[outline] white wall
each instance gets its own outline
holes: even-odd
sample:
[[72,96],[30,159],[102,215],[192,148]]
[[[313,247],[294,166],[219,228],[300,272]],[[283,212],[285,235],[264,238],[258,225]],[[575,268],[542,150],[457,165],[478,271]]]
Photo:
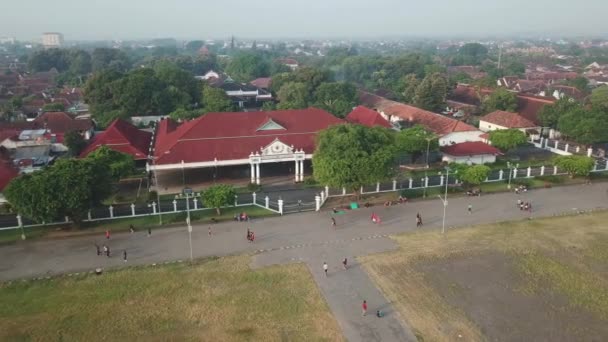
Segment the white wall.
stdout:
[[480,155],[464,156],[451,156],[444,153],[442,161],[450,163],[469,164],[479,164],[494,163],[496,160],[496,156],[491,154]]
[[472,142],[477,141],[483,141],[483,139],[479,136],[484,133],[481,131],[469,131],[465,132],[454,132],[444,136],[439,139],[440,146],[452,145],[454,143]]
[[483,120],[480,120],[479,123],[479,129],[484,132],[487,132],[495,130],[503,129],[507,129],[507,127],[502,126],[487,122]]

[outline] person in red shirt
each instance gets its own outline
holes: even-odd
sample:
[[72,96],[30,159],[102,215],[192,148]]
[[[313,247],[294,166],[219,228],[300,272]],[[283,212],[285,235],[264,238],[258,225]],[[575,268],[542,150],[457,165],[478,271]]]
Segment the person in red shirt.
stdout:
[[365,316],[367,311],[367,303],[365,299],[362,304],[362,316]]
[[105,234],[106,239],[110,239],[110,232],[111,231],[107,230],[106,229]]

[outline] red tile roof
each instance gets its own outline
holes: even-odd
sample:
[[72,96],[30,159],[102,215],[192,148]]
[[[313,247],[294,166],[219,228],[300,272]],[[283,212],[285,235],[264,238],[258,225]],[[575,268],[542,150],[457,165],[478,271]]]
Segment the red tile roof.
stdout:
[[528,128],[537,126],[534,123],[522,116],[517,113],[510,112],[504,111],[495,111],[480,118],[481,120],[497,125],[504,127],[511,128]]
[[256,87],[264,89],[269,89],[271,84],[271,80],[273,80],[269,77],[265,77],[263,78],[258,78],[250,82],[250,84]]
[[151,133],[137,129],[135,126],[120,119],[117,119],[102,133],[94,137],[92,141],[81,154],[81,158],[85,156],[102,146],[106,146],[116,151],[131,155],[136,160],[142,160],[147,159],[150,142],[152,137]]
[[520,115],[532,122],[537,126],[541,125],[539,116],[539,112],[545,105],[549,104],[553,104],[556,100],[552,97],[546,97],[526,95],[517,95],[518,111]]
[[373,110],[367,108],[363,106],[358,106],[350,113],[346,116],[345,120],[351,123],[358,124],[370,127],[379,126],[389,128],[393,127],[387,120],[383,118],[381,114]]
[[[303,149],[307,154],[314,153],[316,133],[332,125],[344,123],[344,121],[323,110],[315,108],[309,108],[300,110],[284,110],[264,112],[248,112],[210,113],[198,118],[179,125],[170,119],[162,120],[157,129],[155,147],[156,164],[174,164],[183,162],[188,163],[221,160],[247,159],[251,153],[257,152],[277,139],[287,145],[293,145],[294,149]],[[267,130],[257,130],[271,120],[285,129]]]
[[443,147],[442,146],[441,151],[445,154],[453,156],[466,156],[486,154],[498,155],[502,153],[496,148],[483,142],[476,141],[474,142],[465,142]]
[[93,126],[91,119],[76,119],[64,112],[46,112],[36,118],[33,122],[35,127],[42,129],[47,128],[51,133],[58,134],[64,134],[70,131],[76,130],[77,131],[83,131],[91,129]]
[[2,160],[4,161],[0,161],[0,191],[1,191],[9,184],[12,179],[16,178],[19,174],[18,170],[14,167],[10,161],[6,161]]

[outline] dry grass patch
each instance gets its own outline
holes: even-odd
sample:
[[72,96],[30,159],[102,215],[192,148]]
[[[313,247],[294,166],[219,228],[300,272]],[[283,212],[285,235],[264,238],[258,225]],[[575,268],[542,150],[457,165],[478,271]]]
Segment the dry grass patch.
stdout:
[[110,341],[169,340],[226,341],[342,341],[341,332],[305,265],[274,266],[254,271],[248,268],[249,258],[244,256],[208,260],[192,267],[184,264],[158,267],[135,268],[110,272],[100,276],[86,276],[79,279],[66,278],[44,281],[0,285],[0,341],[85,341],[105,340]]
[[[420,339],[427,341],[440,341],[451,340],[474,341],[486,339],[484,327],[470,311],[470,305],[454,305],[453,297],[461,301],[472,300],[465,292],[475,290],[475,285],[463,287],[457,283],[445,285],[441,292],[437,290],[437,284],[430,280],[434,275],[428,274],[428,270],[448,274],[455,260],[466,270],[489,264],[479,264],[479,259],[494,254],[509,264],[502,271],[505,279],[514,279],[505,285],[514,296],[538,296],[533,300],[563,300],[567,309],[562,309],[561,304],[549,303],[550,307],[558,310],[581,312],[597,322],[608,321],[608,274],[606,267],[608,256],[608,212],[596,214],[485,225],[464,229],[451,230],[444,236],[437,232],[422,231],[393,237],[401,247],[398,251],[361,258],[366,270],[413,328]],[[570,328],[603,336],[606,330],[597,330],[597,323],[580,329],[576,326]],[[483,277],[479,270],[473,269],[470,273],[475,277]],[[439,265],[425,270],[421,265]],[[590,336],[579,335],[583,341]],[[519,322],[513,322],[515,328]]]

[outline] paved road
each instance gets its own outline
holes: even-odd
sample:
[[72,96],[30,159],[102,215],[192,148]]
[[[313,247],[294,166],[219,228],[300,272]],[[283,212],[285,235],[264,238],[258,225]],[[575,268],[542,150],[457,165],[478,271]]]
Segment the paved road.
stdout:
[[[441,201],[437,199],[390,207],[378,207],[358,210],[337,217],[338,228],[330,228],[330,212],[297,214],[251,222],[249,226],[256,232],[256,242],[252,244],[245,241],[246,224],[233,222],[215,225],[213,236],[208,237],[207,226],[195,226],[192,234],[195,257],[248,253],[253,253],[252,267],[293,262],[306,262],[346,336],[351,341],[404,341],[413,339],[412,333],[355,261],[356,256],[388,250],[396,247],[386,235],[415,230],[415,214],[420,211],[425,221],[424,229],[437,229],[441,226],[443,207]],[[155,263],[170,260],[184,260],[189,257],[188,236],[185,227],[152,231],[154,235],[148,238],[144,232],[116,234],[108,242],[102,237],[81,237],[62,240],[28,241],[14,245],[0,247],[0,280],[91,270],[97,267],[124,267],[120,256],[123,249],[128,249],[129,265]],[[536,217],[608,207],[607,184],[596,185],[535,190],[518,197],[514,194],[507,193],[471,198],[463,197],[450,199],[447,214],[448,233],[453,227],[530,217],[515,207],[517,197],[533,203],[534,211],[531,215]],[[363,299],[368,300],[370,312],[380,308],[389,314],[380,320],[372,316],[361,317],[360,306]],[[99,257],[95,254],[95,244],[109,244],[115,255],[111,258]],[[373,210],[382,217],[382,225],[372,225],[368,218]],[[345,271],[340,269],[340,259],[348,257],[354,267]],[[321,269],[323,260],[330,265],[329,277],[325,278]],[[469,203],[474,207],[471,215],[466,212]]]

